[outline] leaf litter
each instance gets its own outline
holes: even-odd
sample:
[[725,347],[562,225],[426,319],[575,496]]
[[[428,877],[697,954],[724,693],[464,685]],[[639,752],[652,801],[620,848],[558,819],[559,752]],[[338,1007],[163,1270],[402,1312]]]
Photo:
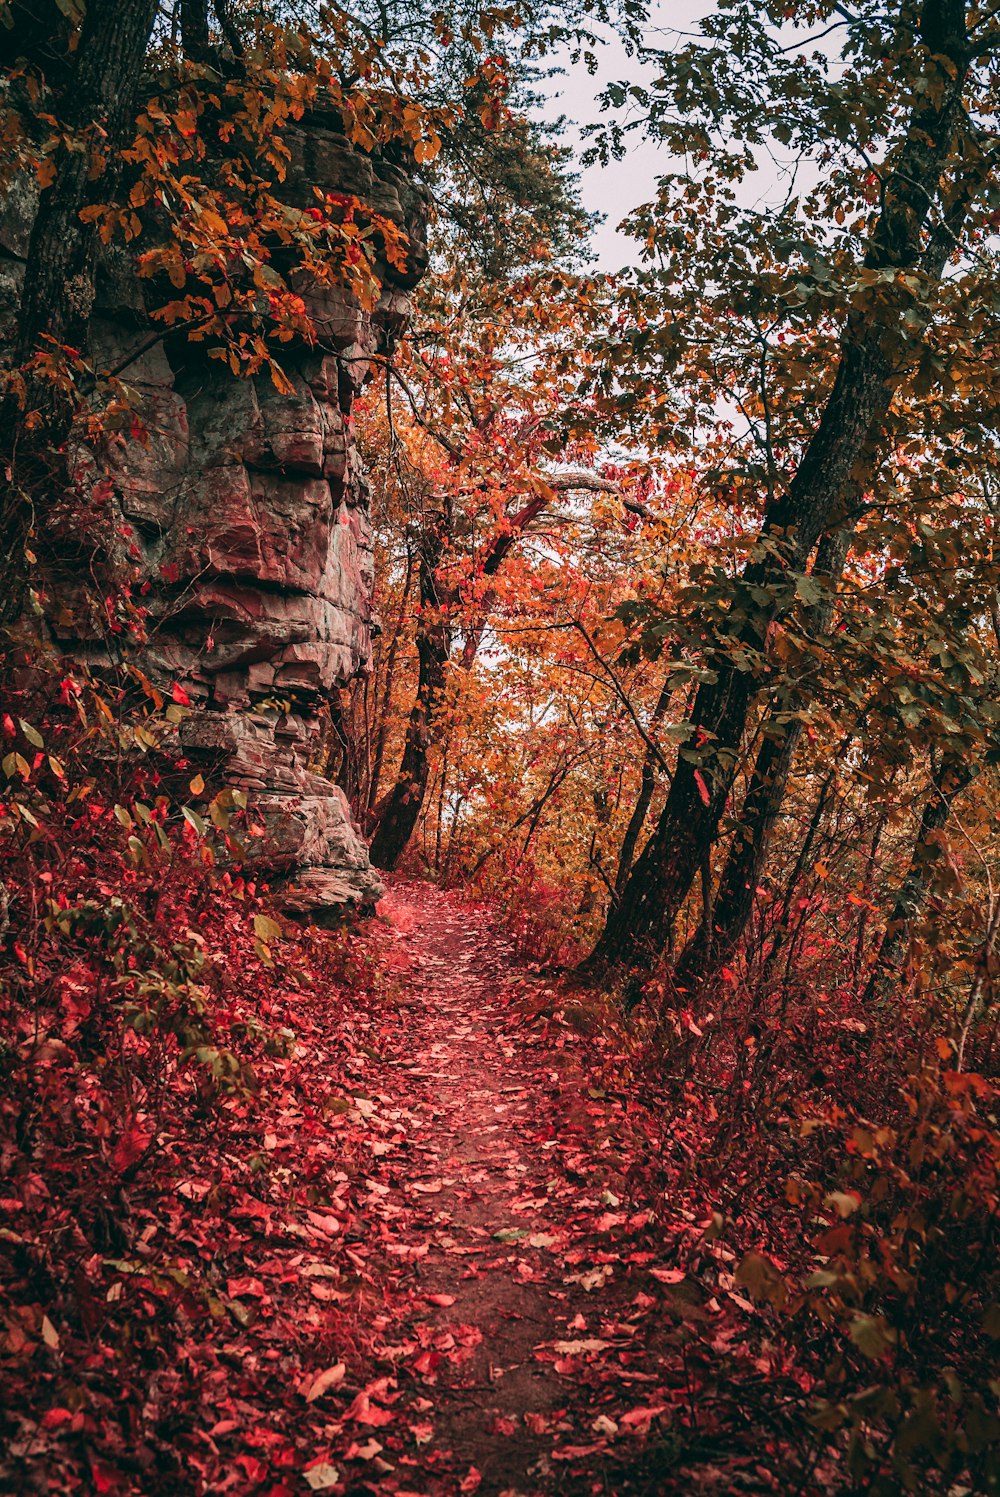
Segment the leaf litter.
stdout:
[[[677,1256],[699,1244],[710,1215],[679,1199],[674,1217],[657,1189],[662,1120],[606,1079],[623,1073],[614,1026],[568,1022],[556,991],[514,955],[487,909],[397,876],[361,943],[379,977],[367,994],[327,988],[319,958],[310,980],[277,992],[275,974],[258,971],[252,998],[296,1037],[288,1055],[259,1065],[260,1099],[229,1106],[223,1126],[202,1132],[179,1119],[160,1133],[158,1164],[129,1187],[130,1239],[103,1255],[81,1251],[74,1288],[37,1307],[11,1296],[2,1389],[30,1386],[30,1404],[11,1403],[1,1472],[10,1490],[265,1494],[501,1494],[781,1490],[746,1438],[747,1417],[731,1379],[764,1379],[749,1301],[690,1281]],[[28,1257],[46,1254],[45,1230],[22,1237]]]

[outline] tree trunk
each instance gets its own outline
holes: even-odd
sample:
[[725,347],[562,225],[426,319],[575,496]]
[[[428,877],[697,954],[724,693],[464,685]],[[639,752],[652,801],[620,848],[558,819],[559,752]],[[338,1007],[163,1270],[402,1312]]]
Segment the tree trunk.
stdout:
[[[417,822],[427,788],[430,750],[442,731],[437,715],[444,698],[445,675],[451,647],[451,632],[442,615],[436,580],[451,517],[424,530],[420,543],[421,624],[416,637],[419,667],[417,698],[411,714],[400,772],[395,785],[375,811],[376,828],[369,848],[374,865],[390,871],[397,865]],[[495,576],[518,538],[544,507],[546,499],[541,496],[530,499],[510,521],[510,528],[491,543],[481,567],[482,575]],[[485,619],[468,636],[462,658],[463,669],[471,669],[485,626]],[[425,622],[428,598],[434,616]],[[495,595],[491,589],[486,595],[491,602]]]
[[[836,781],[839,763],[834,762],[822,784],[809,824],[805,838],[800,847],[793,868],[786,885],[779,918],[772,928],[772,943],[762,963],[761,980],[765,984],[769,979],[790,930],[790,916],[794,894],[809,860],[824,818],[830,793]],[[843,743],[838,758],[843,758],[854,736],[849,734]]]
[[935,870],[941,855],[939,835],[946,826],[954,799],[975,779],[976,771],[970,764],[945,758],[932,769],[931,789],[923,808],[920,824],[909,867],[896,896],[891,917],[886,927],[864,994],[865,1004],[875,1004],[885,999],[889,993],[904,977],[911,939],[913,922],[923,908],[933,885]]
[[374,755],[366,797],[366,813],[370,817],[377,802],[389,728],[389,713],[391,705],[397,655],[402,637],[407,605],[409,600],[414,562],[413,549],[408,544],[407,553],[407,567],[401,595],[399,609],[391,639],[385,655],[385,674],[379,710],[379,722]]
[[[755,894],[762,875],[773,831],[783,802],[803,725],[798,719],[765,731],[744,801],[740,828],[734,835],[716,895],[712,920],[708,929],[703,922],[679,958],[674,978],[680,986],[710,978],[732,955],[742,937],[752,913]],[[833,612],[834,594],[849,552],[852,528],[846,527],[835,535],[823,537],[812,574],[822,579],[827,595],[807,612],[808,625],[817,639],[827,632]]]
[[156,0],[89,0],[75,55],[75,63],[59,109],[66,136],[54,157],[54,179],[42,192],[31,235],[13,352],[13,364],[22,370],[24,385],[21,401],[9,397],[0,416],[0,519],[3,561],[0,576],[0,624],[11,624],[23,610],[28,582],[28,537],[34,532],[44,540],[46,505],[55,485],[64,488],[67,478],[63,452],[78,406],[72,385],[48,377],[33,362],[39,351],[82,351],[94,296],[98,238],[95,226],[80,221],[84,208],[112,201],[120,174],[122,152],[132,137],[141,72],[157,8]]
[[450,630],[442,611],[437,578],[449,526],[446,516],[425,527],[420,540],[419,577],[420,604],[416,640],[418,659],[418,687],[407,730],[403,756],[397,781],[378,809],[377,825],[369,848],[372,863],[388,871],[397,866],[416,825],[428,783],[430,750],[434,741],[438,709],[444,695],[450,647]]
[[[656,767],[657,759],[652,746],[647,744],[642,766],[640,788],[622,843],[614,888],[614,899],[619,898],[627,880],[631,869],[635,851],[656,786]],[[668,678],[663,685],[654,710],[650,726],[651,738],[666,711],[672,694],[672,687]]]
[[[635,865],[586,968],[599,970],[619,964],[647,968],[657,961],[708,847],[713,843],[731,789],[750,708],[760,689],[759,676],[746,666],[746,654],[763,656],[767,627],[789,610],[795,598],[793,573],[803,568],[821,534],[843,523],[843,507],[859,464],[870,470],[882,427],[908,358],[902,303],[887,290],[881,304],[849,316],[841,337],[838,370],[814,434],[789,485],[765,514],[757,547],[736,586],[730,616],[735,659],[723,644],[710,662],[717,678],[700,686],[690,720],[702,749],[682,752],[659,823]],[[942,270],[970,205],[972,184],[964,179],[947,211],[947,248],[943,251],[936,233],[924,254],[924,230],[961,120],[961,91],[970,61],[962,0],[924,0],[920,31],[926,49],[923,65],[925,87],[911,113],[907,137],[886,180],[882,209],[865,258],[866,269],[921,269],[930,276]],[[763,588],[770,598],[762,605],[757,601]]]

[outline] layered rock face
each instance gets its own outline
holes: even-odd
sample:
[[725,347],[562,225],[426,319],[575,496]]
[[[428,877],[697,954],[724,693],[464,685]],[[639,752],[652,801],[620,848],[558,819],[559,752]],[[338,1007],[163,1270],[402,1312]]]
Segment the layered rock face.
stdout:
[[[148,639],[138,662],[154,682],[184,684],[194,708],[179,727],[182,750],[193,765],[248,793],[259,834],[247,850],[280,885],[289,908],[316,911],[348,902],[370,905],[381,891],[343,793],[313,769],[330,699],[371,661],[373,565],[366,483],[351,435],[352,403],[409,315],[409,291],[425,267],[423,202],[401,171],[358,152],[332,130],[313,120],[292,138],[294,160],[281,196],[295,206],[314,204],[313,186],[355,197],[406,232],[409,247],[406,267],[377,264],[383,295],[370,312],[341,286],[298,286],[316,326],[317,344],[281,355],[293,393],[280,394],[268,376],[241,380],[191,346],[153,341],[142,301],[144,288],[128,261],[108,261],[91,325],[96,367],[118,368],[133,391],[146,433],[111,450],[94,468],[112,479],[90,485],[104,507],[102,543],[149,612]],[[101,658],[107,641],[81,637],[83,575],[66,581],[53,601],[51,628],[66,653]],[[61,521],[70,542],[80,517],[68,511]]]

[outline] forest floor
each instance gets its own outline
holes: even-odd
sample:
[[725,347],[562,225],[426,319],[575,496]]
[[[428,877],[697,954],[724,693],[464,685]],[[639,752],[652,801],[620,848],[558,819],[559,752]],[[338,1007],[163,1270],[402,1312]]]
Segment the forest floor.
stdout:
[[[377,1328],[394,1372],[358,1391],[378,1408],[370,1435],[355,1425],[345,1461],[357,1480],[347,1491],[480,1494],[727,1492],[776,1490],[768,1456],[744,1413],[749,1388],[724,1387],[741,1309],[726,1295],[723,1303],[676,1263],[709,1223],[679,1205],[667,1232],[637,1188],[657,1152],[659,1124],[649,1109],[613,1089],[615,1050],[596,1013],[569,1003],[520,965],[488,914],[426,884],[395,879],[378,910],[390,933],[382,961],[397,975],[404,1022],[396,1040],[364,1070],[377,1140],[367,1188],[380,1227],[364,1258],[366,1271],[391,1289]],[[749,1367],[750,1382],[760,1382],[767,1362]]]
[[[156,1097],[118,1139],[64,1130],[46,1167],[20,1165],[0,1245],[0,1427],[0,1491],[258,1497],[331,1497],[577,1494],[815,1492],[787,1478],[803,1388],[733,1274],[737,1258],[716,1235],[709,1171],[689,1117],[656,1103],[631,1040],[598,997],[573,997],[517,956],[495,913],[419,882],[394,877],[376,918],[349,942],[339,984],[329,965],[344,941],[294,932],[261,961],[226,908],[202,924],[204,947],[220,973],[239,973],[225,1000],[229,1023],[294,1036],[290,1049],[256,1040],[254,1088],[210,1108],[179,1086]],[[66,1072],[66,1045],[39,1075],[86,1088],[90,1071]]]

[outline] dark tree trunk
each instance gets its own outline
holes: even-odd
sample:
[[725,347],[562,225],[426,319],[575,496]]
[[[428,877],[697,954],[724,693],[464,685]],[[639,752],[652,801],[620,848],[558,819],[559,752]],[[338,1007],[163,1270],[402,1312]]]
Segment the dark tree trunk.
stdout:
[[[880,306],[850,316],[843,331],[833,387],[794,478],[765,515],[759,545],[737,585],[731,615],[732,644],[742,658],[736,662],[724,645],[711,662],[717,678],[700,686],[690,719],[705,749],[680,758],[659,823],[635,865],[586,968],[599,970],[617,965],[647,968],[657,961],[708,847],[713,845],[733,782],[750,709],[761,687],[759,676],[743,664],[746,654],[763,658],[767,627],[791,608],[795,589],[789,573],[802,570],[823,531],[839,528],[858,465],[872,469],[878,439],[907,358],[902,303],[888,295]],[[921,18],[926,89],[912,113],[906,140],[885,183],[882,210],[864,262],[871,269],[920,267],[930,275],[941,270],[970,204],[971,183],[964,179],[948,209],[948,251],[934,238],[924,254],[924,230],[961,120],[961,93],[970,58],[962,0],[925,0]],[[760,588],[771,596],[760,606]]]
[[396,623],[385,656],[385,674],[379,710],[379,722],[365,805],[365,819],[369,819],[377,802],[388,735],[389,717],[394,681],[396,661],[401,640],[410,591],[414,561],[413,551],[408,547],[407,556],[407,566]]
[[865,990],[864,1001],[869,1004],[881,1002],[905,976],[913,922],[923,908],[932,887],[941,856],[939,835],[946,826],[954,799],[975,779],[976,769],[967,763],[944,759],[932,771],[931,789],[922,811],[920,824],[909,867],[897,893],[891,917],[887,925]]
[[243,41],[226,0],[214,0],[211,9],[215,15],[219,30],[230,55],[226,55],[212,40],[211,33],[209,0],[180,0],[181,43],[185,55],[193,61],[227,74],[235,72],[235,65],[243,55]]
[[3,560],[0,581],[0,623],[8,624],[18,617],[25,603],[28,573],[27,540],[33,530],[44,539],[46,506],[55,489],[65,485],[66,475],[62,452],[78,407],[72,388],[47,378],[32,362],[39,351],[83,349],[93,301],[98,241],[96,227],[81,220],[83,209],[113,200],[120,173],[122,151],[129,143],[134,125],[139,84],[156,11],[156,0],[90,0],[59,110],[67,138],[54,157],[55,177],[42,193],[31,236],[13,351],[13,364],[24,372],[23,400],[7,399],[0,420],[0,518]]
[[208,0],[180,0],[181,43],[185,55],[194,61],[211,65],[215,59],[215,50],[211,44],[210,33]]
[[390,870],[396,866],[407,845],[418,820],[429,778],[429,756],[437,728],[438,709],[444,695],[450,647],[450,630],[442,610],[437,577],[448,530],[447,518],[442,517],[425,528],[420,541],[419,574],[420,605],[416,639],[418,659],[418,686],[416,699],[411,712],[398,779],[379,807],[377,825],[370,846],[371,861],[379,868]]
[[[764,983],[769,979],[790,929],[790,917],[794,895],[810,857],[824,818],[829,797],[837,777],[838,765],[835,761],[824,780],[811,817],[805,838],[800,846],[793,868],[786,885],[779,917],[772,929],[772,943],[762,964],[761,979]],[[840,757],[844,754],[853,738],[849,735],[843,744]]]
[[[642,766],[639,792],[622,843],[614,888],[614,900],[618,899],[626,883],[633,863],[635,852],[656,786],[656,771],[657,757],[652,746],[647,744]],[[663,685],[653,713],[650,732],[651,738],[666,711],[672,694],[672,689],[668,679]]]
[[[798,719],[765,730],[742,809],[740,827],[734,835],[719,883],[710,927],[703,922],[683,952],[675,969],[675,979],[680,986],[709,978],[732,956],[748,925],[773,832],[784,799],[803,725]],[[822,581],[827,595],[807,611],[807,620],[814,637],[821,638],[828,630],[833,611],[834,595],[850,547],[851,529],[846,527],[835,535],[823,537],[812,574]]]
[[[375,809],[376,828],[371,841],[370,856],[375,865],[388,871],[396,866],[417,823],[429,781],[429,752],[442,733],[438,712],[444,698],[444,686],[451,645],[451,631],[443,617],[436,577],[450,525],[450,516],[425,530],[420,543],[421,622],[416,637],[419,667],[417,698],[411,713],[400,772],[394,787]],[[545,498],[536,496],[511,519],[510,528],[494,540],[481,563],[482,576],[492,577],[498,572],[518,538],[544,507]],[[471,669],[484,632],[485,619],[471,631],[463,651],[462,668]],[[486,607],[495,595],[488,590]]]

